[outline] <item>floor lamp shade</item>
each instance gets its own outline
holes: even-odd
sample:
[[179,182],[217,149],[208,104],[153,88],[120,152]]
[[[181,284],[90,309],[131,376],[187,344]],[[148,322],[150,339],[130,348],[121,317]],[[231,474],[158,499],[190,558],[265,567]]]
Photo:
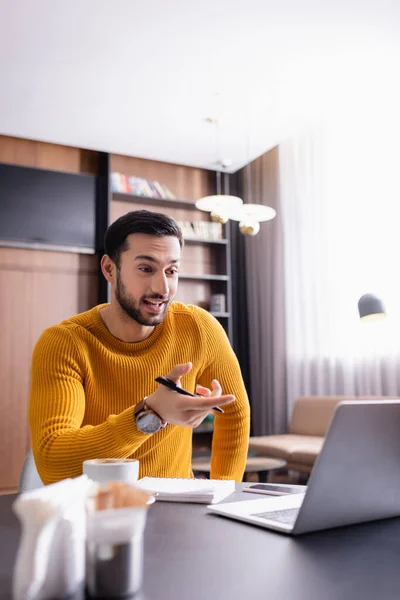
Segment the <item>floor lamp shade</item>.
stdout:
[[360,319],[375,319],[382,318],[386,316],[386,312],[385,307],[381,299],[376,296],[372,294],[365,294],[359,299],[358,303],[358,307]]

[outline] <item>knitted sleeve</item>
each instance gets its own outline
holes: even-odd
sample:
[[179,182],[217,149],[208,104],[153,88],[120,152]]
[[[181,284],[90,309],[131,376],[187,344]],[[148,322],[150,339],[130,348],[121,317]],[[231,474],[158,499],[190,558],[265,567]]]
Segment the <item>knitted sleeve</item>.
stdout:
[[204,386],[210,387],[212,380],[217,379],[222,387],[223,394],[235,394],[236,401],[224,407],[224,414],[216,413],[214,424],[214,429],[212,446],[211,477],[218,479],[233,479],[241,482],[244,472],[248,448],[250,429],[250,412],[249,403],[238,361],[232,349],[226,334],[219,322],[212,315],[201,309],[197,309],[195,313],[202,331],[204,347],[204,361],[202,371],[196,382]]
[[79,353],[69,330],[62,326],[55,326],[47,329],[38,340],[33,353],[29,410],[29,420],[32,448],[39,474],[42,480],[46,484],[68,477],[81,475],[83,460],[108,457],[123,458],[130,456],[149,436],[138,431],[134,424],[134,408],[130,407],[117,415],[110,415],[105,422],[95,426],[88,425],[81,427],[85,412],[85,402],[83,358]]

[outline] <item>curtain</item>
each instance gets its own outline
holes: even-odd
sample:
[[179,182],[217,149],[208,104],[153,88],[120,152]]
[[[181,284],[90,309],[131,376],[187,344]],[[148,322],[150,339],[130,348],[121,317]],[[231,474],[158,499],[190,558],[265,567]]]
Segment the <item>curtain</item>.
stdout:
[[[279,182],[283,231],[285,317],[286,327],[286,363],[287,407],[290,411],[297,396],[304,394],[387,395],[400,396],[400,325],[399,228],[400,184],[397,174],[397,151],[389,132],[363,124],[363,128],[322,125],[283,143],[279,146]],[[382,321],[361,322],[358,315],[357,302],[361,295],[369,292],[377,294],[387,306],[388,318]]]
[[[283,262],[282,213],[280,206],[278,162],[278,150],[276,148],[251,163],[252,164],[242,171],[243,197],[245,202],[253,202],[271,206],[277,210],[277,216],[274,220],[261,224],[259,233],[254,237],[243,237],[245,253],[245,271],[242,278],[246,282],[248,325],[248,360],[251,385],[252,435],[265,435],[285,432],[287,427],[286,379],[285,366],[286,351],[285,320],[285,304]],[[251,177],[247,177],[249,168],[251,168]]]

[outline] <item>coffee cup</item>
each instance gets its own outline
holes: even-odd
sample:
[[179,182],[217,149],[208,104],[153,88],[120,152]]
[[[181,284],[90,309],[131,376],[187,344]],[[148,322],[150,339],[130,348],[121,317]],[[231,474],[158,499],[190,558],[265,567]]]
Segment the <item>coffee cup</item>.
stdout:
[[103,458],[101,459],[97,459],[87,460],[83,462],[83,473],[87,475],[90,479],[99,483],[106,483],[110,481],[123,481],[127,483],[134,484],[139,479],[139,461],[135,459],[121,458],[122,459],[110,458]]

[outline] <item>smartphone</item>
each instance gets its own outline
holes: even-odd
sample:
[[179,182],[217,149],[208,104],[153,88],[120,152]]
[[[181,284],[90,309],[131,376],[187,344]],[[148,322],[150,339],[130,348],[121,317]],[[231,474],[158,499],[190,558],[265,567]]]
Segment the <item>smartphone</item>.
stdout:
[[256,484],[245,487],[242,491],[261,494],[271,495],[275,495],[279,496],[294,493],[301,493],[301,489],[294,487],[287,486],[283,486],[272,484],[263,483],[259,484]]

